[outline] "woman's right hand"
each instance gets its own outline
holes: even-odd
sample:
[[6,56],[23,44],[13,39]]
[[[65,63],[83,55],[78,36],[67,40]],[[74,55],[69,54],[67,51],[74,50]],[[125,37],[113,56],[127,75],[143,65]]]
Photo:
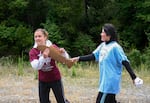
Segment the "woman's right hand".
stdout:
[[50,53],[49,48],[46,48],[43,52],[43,57],[46,58],[49,56],[49,51]]

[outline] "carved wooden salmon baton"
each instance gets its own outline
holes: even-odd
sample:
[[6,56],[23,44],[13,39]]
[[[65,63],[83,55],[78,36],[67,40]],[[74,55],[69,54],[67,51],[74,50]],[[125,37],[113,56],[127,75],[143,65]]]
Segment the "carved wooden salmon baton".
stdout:
[[50,57],[55,60],[62,63],[66,64],[68,68],[71,68],[74,63],[73,64],[72,60],[68,59],[61,55],[61,54],[58,50],[58,49],[52,46],[48,47],[44,45],[41,45],[37,46],[37,49],[43,52],[46,48],[49,48],[50,52],[49,53],[49,57]]

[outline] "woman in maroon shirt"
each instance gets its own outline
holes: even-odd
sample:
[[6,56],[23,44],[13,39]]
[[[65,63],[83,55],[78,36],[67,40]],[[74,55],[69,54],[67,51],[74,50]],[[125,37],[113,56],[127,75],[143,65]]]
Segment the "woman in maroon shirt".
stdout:
[[[54,46],[54,47],[58,48],[58,49],[62,55],[67,54],[67,53],[63,48],[59,48],[55,45],[51,43],[52,42],[48,40],[48,32],[44,29],[37,29],[34,33],[34,37],[35,43],[33,47],[30,51],[29,53],[30,61],[31,65],[33,69],[38,70],[39,89],[39,95],[40,103],[51,103],[49,99],[49,95],[50,91],[51,88],[55,96],[57,103],[69,103],[68,100],[65,99],[64,94],[63,87],[61,79],[61,75],[59,70],[55,63],[55,59],[54,61],[51,57],[48,57],[49,52],[50,52],[48,48],[44,50],[44,52],[39,51],[37,48],[38,45]],[[67,55],[66,57],[68,57]]]

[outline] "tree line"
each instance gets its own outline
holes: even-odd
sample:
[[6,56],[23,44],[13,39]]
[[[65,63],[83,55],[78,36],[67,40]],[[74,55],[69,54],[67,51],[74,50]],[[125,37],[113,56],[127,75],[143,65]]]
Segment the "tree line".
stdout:
[[63,47],[68,51],[71,56],[75,56],[89,53],[93,51],[100,42],[100,38],[101,28],[104,23],[111,23],[115,25],[117,29],[119,37],[119,40],[121,44],[126,51],[131,51],[133,48],[142,53],[149,50],[150,32],[150,13],[149,15],[150,7],[150,0],[0,0],[0,57],[4,56],[15,55],[20,56],[18,55],[27,54],[29,50],[33,44],[33,33],[35,29],[40,28],[45,28],[49,33],[49,39],[54,43],[61,47]]

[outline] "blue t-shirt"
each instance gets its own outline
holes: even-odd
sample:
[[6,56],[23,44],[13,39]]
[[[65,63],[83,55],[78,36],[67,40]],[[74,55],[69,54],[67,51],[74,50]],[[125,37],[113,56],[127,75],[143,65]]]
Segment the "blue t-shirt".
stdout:
[[120,90],[120,86],[122,71],[122,62],[123,60],[127,60],[128,61],[127,57],[124,52],[122,48],[117,42],[113,41],[108,44],[107,44],[104,42],[99,45],[93,52],[93,53],[95,57],[97,62],[98,60],[99,64],[99,70],[100,74],[99,85],[99,91],[104,93],[108,93],[117,94]]

